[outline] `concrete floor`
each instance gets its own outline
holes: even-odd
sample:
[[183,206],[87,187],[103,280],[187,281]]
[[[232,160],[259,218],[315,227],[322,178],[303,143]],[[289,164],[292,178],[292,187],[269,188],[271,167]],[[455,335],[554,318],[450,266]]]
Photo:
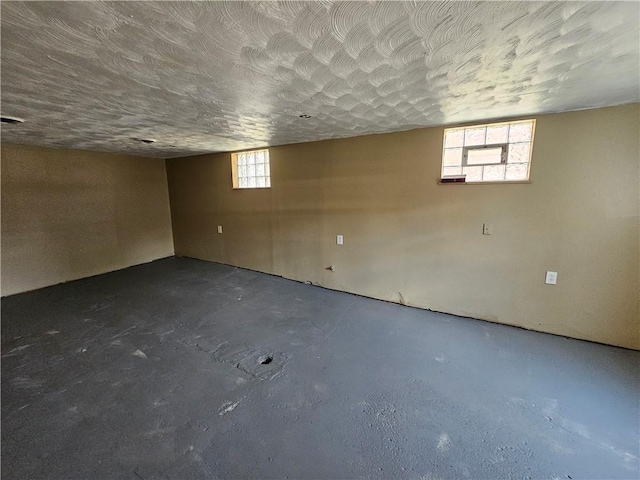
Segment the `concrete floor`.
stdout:
[[2,299],[2,479],[114,479],[312,478],[519,479],[639,478],[638,352],[415,309],[328,290],[246,270],[190,259],[174,258]]

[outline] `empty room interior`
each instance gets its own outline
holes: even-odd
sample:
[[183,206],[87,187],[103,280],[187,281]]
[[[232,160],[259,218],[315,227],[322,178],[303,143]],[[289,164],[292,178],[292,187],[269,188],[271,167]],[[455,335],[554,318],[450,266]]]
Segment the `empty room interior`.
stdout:
[[324,1],[1,2],[1,466],[3,479],[549,479],[638,479],[640,474],[640,11],[639,2]]

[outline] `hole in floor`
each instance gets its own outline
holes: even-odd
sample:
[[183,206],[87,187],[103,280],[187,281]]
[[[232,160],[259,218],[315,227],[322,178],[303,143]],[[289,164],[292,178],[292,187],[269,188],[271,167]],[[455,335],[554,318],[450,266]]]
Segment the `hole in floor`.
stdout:
[[264,365],[269,364],[273,361],[273,357],[269,355],[267,356],[260,357],[259,362]]

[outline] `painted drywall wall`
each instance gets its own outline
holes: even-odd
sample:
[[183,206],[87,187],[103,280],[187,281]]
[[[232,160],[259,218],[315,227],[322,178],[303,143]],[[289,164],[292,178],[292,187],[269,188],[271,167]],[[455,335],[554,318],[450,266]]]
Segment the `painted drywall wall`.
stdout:
[[8,295],[123,268],[173,255],[173,244],[165,164],[163,160],[92,152],[63,150],[3,144],[1,148],[1,226],[2,230],[1,273],[2,295]]
[[[530,184],[468,185],[439,185],[443,127],[271,148],[272,189],[232,190],[230,154],[216,154],[167,161],[176,254],[240,266],[336,289],[449,313],[632,348],[640,349],[639,253],[640,108],[639,104],[537,117]],[[556,286],[544,285],[545,270],[559,271]],[[483,222],[493,223],[493,235],[482,235]],[[344,246],[336,246],[336,234],[344,235]],[[216,234],[217,225],[224,226],[223,234]]]

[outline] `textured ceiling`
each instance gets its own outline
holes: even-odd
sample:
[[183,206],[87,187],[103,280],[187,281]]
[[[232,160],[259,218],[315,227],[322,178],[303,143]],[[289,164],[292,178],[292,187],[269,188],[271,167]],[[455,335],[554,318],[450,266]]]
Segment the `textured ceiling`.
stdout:
[[[483,119],[576,109],[638,101],[640,97],[639,2],[268,2],[1,2],[2,70],[2,114],[26,118],[24,125],[2,125],[2,141],[170,157],[351,136]],[[155,138],[158,142],[146,146],[131,138]]]

